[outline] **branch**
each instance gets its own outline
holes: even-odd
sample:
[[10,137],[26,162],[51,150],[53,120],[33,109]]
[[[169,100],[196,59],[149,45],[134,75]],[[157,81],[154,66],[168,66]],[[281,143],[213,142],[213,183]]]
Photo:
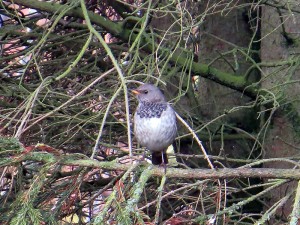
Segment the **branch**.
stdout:
[[[300,169],[285,169],[263,168],[234,168],[212,169],[189,169],[167,168],[166,176],[170,178],[186,178],[209,179],[216,179],[239,178],[261,178],[284,179],[293,179],[300,180]],[[133,166],[129,164],[123,164],[115,161],[109,162],[102,162],[90,159],[85,156],[80,154],[75,155],[78,158],[74,159],[74,155],[68,155],[55,156],[51,154],[47,153],[34,152],[30,152],[13,158],[7,159],[7,158],[0,160],[0,167],[6,166],[22,162],[28,160],[33,161],[37,161],[41,162],[72,166],[77,166],[97,168],[102,169],[114,171],[113,170],[125,171],[131,168]],[[151,175],[161,177],[165,175],[163,168],[151,165]],[[140,163],[140,167],[149,167],[149,164],[145,163]],[[82,159],[78,159],[80,157]]]
[[[191,71],[193,75],[198,75],[243,93],[252,98],[256,96],[259,90],[254,87],[250,87],[250,83],[246,80],[244,76],[224,72],[217,69],[206,64],[192,62],[188,62],[191,63]],[[95,13],[88,11],[88,15],[92,23],[101,26],[108,32],[120,38],[126,42],[130,41],[132,43],[138,38],[140,38],[138,32],[134,32],[130,29],[127,29],[122,22],[113,22]],[[66,11],[65,15],[74,17],[84,19],[83,13],[80,7],[70,8],[70,6],[38,1],[36,0],[14,0],[14,3],[39,10],[51,13],[59,13],[63,11]],[[151,53],[157,50],[159,54],[159,58],[163,58],[167,55],[170,55],[170,49],[158,47],[152,39],[152,36],[144,33],[142,38],[140,40],[140,46],[143,46],[143,50]],[[175,64],[179,67],[185,67],[189,59],[188,55],[192,55],[193,53],[185,49],[181,49],[177,52],[172,54],[169,61],[171,64]]]

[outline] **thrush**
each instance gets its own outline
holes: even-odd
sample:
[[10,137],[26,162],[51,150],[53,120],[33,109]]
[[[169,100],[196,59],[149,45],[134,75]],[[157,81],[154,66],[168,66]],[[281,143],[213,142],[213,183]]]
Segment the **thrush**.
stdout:
[[175,112],[166,100],[165,97],[159,88],[151,84],[144,84],[132,91],[137,97],[139,103],[137,107],[136,111],[134,115],[134,130],[135,136],[138,142],[141,146],[145,147],[152,152],[152,164],[157,165],[164,164],[168,163],[166,152],[167,148],[172,144],[177,134],[176,117]]

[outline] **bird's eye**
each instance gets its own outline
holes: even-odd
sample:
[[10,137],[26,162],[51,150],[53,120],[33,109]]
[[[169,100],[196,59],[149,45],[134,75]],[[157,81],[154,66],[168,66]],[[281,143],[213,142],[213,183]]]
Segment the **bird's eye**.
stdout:
[[144,90],[144,94],[148,94],[148,91],[146,90]]

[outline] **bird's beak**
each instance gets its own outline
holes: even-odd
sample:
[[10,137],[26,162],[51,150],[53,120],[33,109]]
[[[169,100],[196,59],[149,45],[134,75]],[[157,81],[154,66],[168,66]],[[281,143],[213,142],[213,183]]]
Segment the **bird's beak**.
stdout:
[[132,92],[132,93],[136,95],[140,94],[140,92],[134,89],[130,91]]

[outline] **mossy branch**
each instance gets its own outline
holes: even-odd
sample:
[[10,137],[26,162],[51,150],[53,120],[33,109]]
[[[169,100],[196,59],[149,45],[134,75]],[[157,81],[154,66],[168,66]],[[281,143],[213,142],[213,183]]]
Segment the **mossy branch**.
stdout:
[[[234,168],[212,169],[189,169],[167,168],[166,173],[162,167],[153,166],[146,163],[140,163],[140,167],[152,167],[150,171],[151,176],[156,176],[161,177],[165,175],[170,178],[186,178],[209,179],[216,179],[239,178],[261,178],[284,179],[300,179],[300,169],[284,169],[262,168]],[[0,162],[0,167],[5,166],[11,165],[22,162],[27,160],[36,161],[47,163],[56,163],[61,165],[76,166],[89,167],[103,169],[108,170],[125,171],[131,168],[131,165],[127,164],[123,164],[116,161],[108,162],[103,162],[87,158],[85,155],[79,154],[75,155],[77,159],[74,158],[74,155],[66,155],[56,156],[48,153],[38,152],[31,152],[29,153],[23,154],[9,158],[1,159]]]
[[[191,62],[191,71],[194,75],[198,75],[216,82],[220,84],[241,92],[248,96],[254,98],[260,90],[256,87],[251,87],[249,83],[244,76],[228,73],[217,69],[206,64]],[[95,13],[88,11],[88,16],[91,22],[104,28],[108,32],[120,38],[126,42],[134,42],[136,38],[139,38],[139,32],[133,32],[124,26],[123,22],[113,22]],[[18,4],[39,10],[46,11],[50,13],[57,13],[65,11],[65,15],[85,19],[81,8],[80,7],[69,9],[67,5],[63,5],[32,0],[15,0],[14,2]],[[162,48],[161,46],[157,49],[158,47],[152,39],[152,35],[148,35],[144,33],[142,38],[140,38],[140,46],[143,46],[143,50],[151,53],[157,50],[160,56],[159,58],[163,58],[167,55],[170,55],[170,49]],[[169,64],[175,64],[179,67],[185,67],[188,55],[193,53],[185,49],[179,49],[169,57]]]

